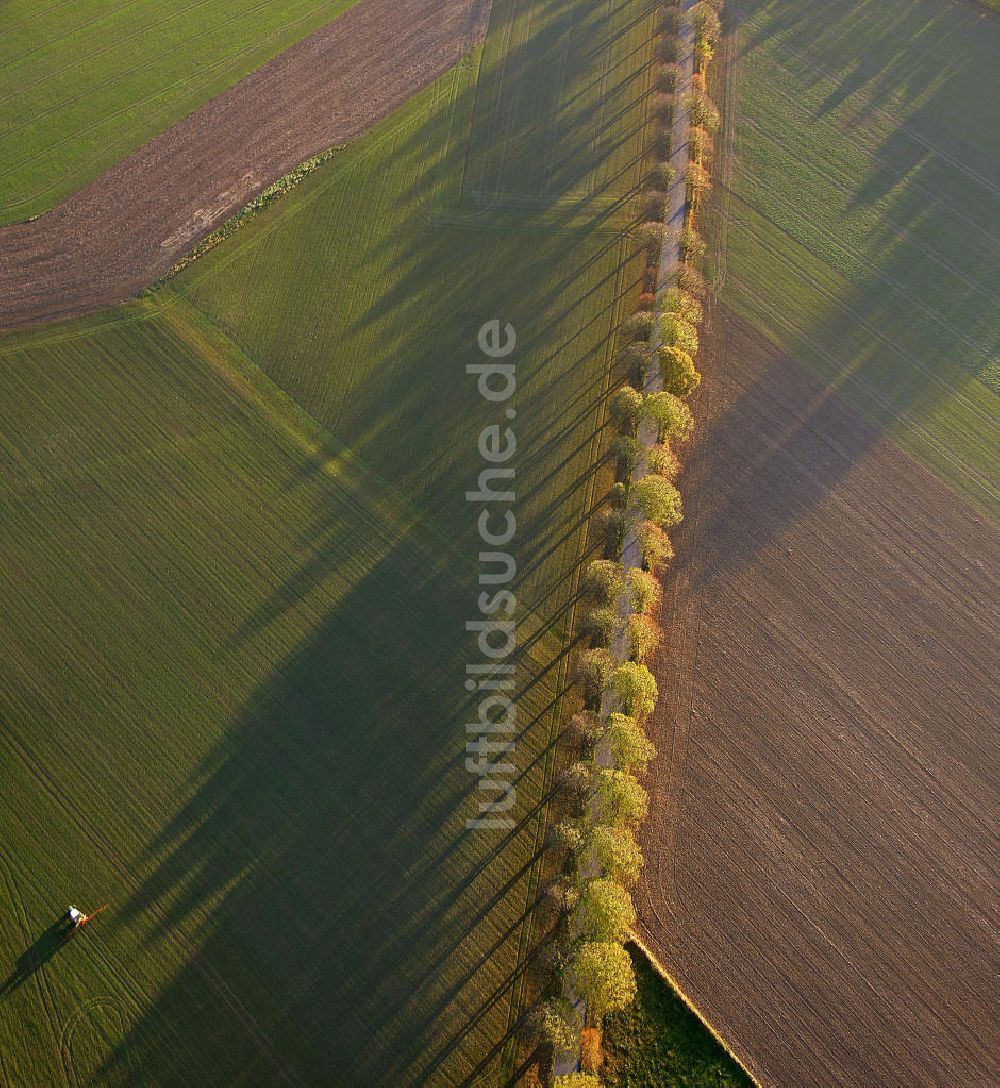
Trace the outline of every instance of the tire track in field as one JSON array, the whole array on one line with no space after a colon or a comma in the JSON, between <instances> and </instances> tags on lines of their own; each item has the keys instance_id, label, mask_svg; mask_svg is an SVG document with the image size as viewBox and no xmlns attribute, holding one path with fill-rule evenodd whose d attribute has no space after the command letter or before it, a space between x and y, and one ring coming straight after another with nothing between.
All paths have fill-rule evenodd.
<instances>
[{"instance_id":1,"label":"tire track in field","mask_svg":"<svg viewBox=\"0 0 1000 1088\"><path fill-rule=\"evenodd\" d=\"M95 996L80 1003L66 1021L59 1039L59 1054L65 1077L69 1084L79 1086L83 1084L73 1052L73 1038L78 1027L96 1010L110 1010L117 1020L119 1031L117 1049L124 1052L130 1075L130 1083L145 1083L141 1071L136 1068L128 1056L127 1040L132 1018L122 1001L112 994L105 994Z\"/></svg>"},{"instance_id":2,"label":"tire track in field","mask_svg":"<svg viewBox=\"0 0 1000 1088\"><path fill-rule=\"evenodd\" d=\"M197 968L238 1022L242 1023L260 1050L270 1061L275 1071L284 1083L297 1086L302 1084L297 1074L284 1060L261 1026L245 1007L223 978L204 958L197 947L188 940L178 928L163 926L164 937L175 944L189 963ZM13 751L49 797L69 815L77 826L84 830L93 846L119 878L135 892L141 891L141 882L132 873L124 859L84 811L76 805L48 773L34 755L14 734L12 730L6 730L3 736ZM154 900L145 905L145 910L162 924L166 922L166 914Z\"/></svg>"},{"instance_id":3,"label":"tire track in field","mask_svg":"<svg viewBox=\"0 0 1000 1088\"><path fill-rule=\"evenodd\" d=\"M0 229L0 330L20 327L79 315L122 302L170 269L179 257L277 179L314 154L355 138L449 69L486 34L491 0L363 0L337 19L295 45L163 133L100 178L37 220Z\"/></svg>"},{"instance_id":4,"label":"tire track in field","mask_svg":"<svg viewBox=\"0 0 1000 1088\"><path fill-rule=\"evenodd\" d=\"M17 881L13 865L5 851L0 851L0 872L7 887L11 902L14 906L23 938L29 946L36 938L30 927L28 916ZM60 1019L46 973L37 968L31 973L38 992L39 1001L46 1018L54 1047L58 1047L62 1032ZM70 1082L67 1076L64 1080L69 1088Z\"/></svg>"}]
</instances>

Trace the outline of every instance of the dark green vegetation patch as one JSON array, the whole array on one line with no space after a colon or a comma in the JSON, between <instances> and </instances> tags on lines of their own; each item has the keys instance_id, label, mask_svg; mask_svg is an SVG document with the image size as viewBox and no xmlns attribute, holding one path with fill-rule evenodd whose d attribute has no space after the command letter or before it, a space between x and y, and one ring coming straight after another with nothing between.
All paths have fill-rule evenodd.
<instances>
[{"instance_id":1,"label":"dark green vegetation patch","mask_svg":"<svg viewBox=\"0 0 1000 1088\"><path fill-rule=\"evenodd\" d=\"M639 994L630 1008L606 1017L604 1039L607 1062L602 1077L609 1088L751 1088L753 1082L729 1056L705 1026L656 971L638 948L630 944L629 950L636 973Z\"/></svg>"}]
</instances>

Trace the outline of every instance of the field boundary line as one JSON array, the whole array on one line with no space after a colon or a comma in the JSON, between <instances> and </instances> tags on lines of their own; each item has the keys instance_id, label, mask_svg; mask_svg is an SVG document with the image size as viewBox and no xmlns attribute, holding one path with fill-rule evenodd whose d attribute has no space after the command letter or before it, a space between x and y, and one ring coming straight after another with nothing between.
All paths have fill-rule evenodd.
<instances>
[{"instance_id":1,"label":"field boundary line","mask_svg":"<svg viewBox=\"0 0 1000 1088\"><path fill-rule=\"evenodd\" d=\"M632 932L630 939L640 951L659 976L669 985L672 990L708 1031L723 1051L738 1065L757 1088L765 1087L726 1042L670 973L666 969L638 934Z\"/></svg>"},{"instance_id":2,"label":"field boundary line","mask_svg":"<svg viewBox=\"0 0 1000 1088\"><path fill-rule=\"evenodd\" d=\"M995 504L1000 503L1000 493L989 476L956 457L910 414L901 414L877 389L852 373L846 377L842 385L852 383L883 408L890 417L921 436L929 447L939 454L943 460L960 469L960 475L968 477L978 483ZM754 296L754 304L760 307L775 324L789 333L818 355L836 363L835 357L805 333L791 324L774 308L762 302L759 296ZM946 480L939 480L944 484L955 490ZM839 387L831 387L831 392L836 394ZM995 515L988 515L991 521L996 521ZM890 438L895 444L899 445L898 439ZM985 514L987 508L976 508Z\"/></svg>"},{"instance_id":3,"label":"field boundary line","mask_svg":"<svg viewBox=\"0 0 1000 1088\"><path fill-rule=\"evenodd\" d=\"M224 68L233 66L244 55L255 52L262 44L282 35L285 30L309 19L316 12L327 5L329 0L325 2L296 19L291 21L250 45L245 46L226 54L209 65L199 68L197 72L186 78L177 80L165 86L160 85L155 92L137 100L121 109L102 114L101 119L74 131L72 135L60 140L29 156L15 161L13 169L0 171L0 178L9 175L14 169L22 167L56 150L67 143L72 143L82 135L98 130L111 120L162 97L164 92L188 86L194 90L210 82L213 75ZM0 211L9 211L39 198L57 188L60 181L76 178L101 157L100 151L83 159L77 167L12 200L0 202ZM141 122L122 131L122 141L143 127ZM93 86L89 89L99 89L114 84L113 80ZM168 123L165 128L159 128L158 136L181 119ZM295 38L286 48L291 48L305 38ZM33 119L57 111L57 109L34 115ZM223 93L240 81L236 80L218 93ZM143 145L132 145L132 151L126 152L126 157ZM87 97L83 95L66 101L76 102ZM280 52L264 60L265 64L276 56L280 56ZM261 3L258 8L266 7L268 3ZM38 215L53 209L47 208ZM169 51L159 56L169 55ZM59 109L66 104L61 102Z\"/></svg>"},{"instance_id":4,"label":"field boundary line","mask_svg":"<svg viewBox=\"0 0 1000 1088\"><path fill-rule=\"evenodd\" d=\"M377 472L271 379L249 354L186 297L178 296L179 306L174 306L164 317L171 327L273 431L292 444L330 478L345 478L344 469L374 486L378 492L364 504L380 524L391 522L405 527L409 532L397 536L396 542L416 555L436 572L443 573L459 570L470 565L455 546L415 504ZM420 527L429 539L425 541L411 532ZM323 452L323 442L334 445L335 451ZM348 487L354 482L347 476ZM384 502L387 510L379 510Z\"/></svg>"}]
</instances>

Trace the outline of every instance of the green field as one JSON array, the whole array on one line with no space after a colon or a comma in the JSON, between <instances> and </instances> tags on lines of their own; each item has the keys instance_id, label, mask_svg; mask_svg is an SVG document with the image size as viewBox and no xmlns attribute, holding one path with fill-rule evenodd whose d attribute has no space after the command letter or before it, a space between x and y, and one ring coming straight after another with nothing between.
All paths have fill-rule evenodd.
<instances>
[{"instance_id":1,"label":"green field","mask_svg":"<svg viewBox=\"0 0 1000 1088\"><path fill-rule=\"evenodd\" d=\"M4 683L0 688L0 896L0 1082L32 1085L499 1084L513 1054L505 1041L517 1004L571 610L592 494L615 327L636 286L623 241L629 194L638 183L652 17L646 1L497 0L487 45L158 292L102 316L0 339L0 502L6 537L0 567ZM463 369L477 360L476 329L493 317L516 326L519 657L516 829L467 832L477 799L463 759L473 701L464 688L464 665L480 658L463 625L477 615L477 508L464 500L481 466L475 439L497 417ZM110 909L69 943L53 942L49 926L70 901L87 909L107 900ZM513 190L507 166L519 155L539 166Z\"/></svg>"},{"instance_id":2,"label":"green field","mask_svg":"<svg viewBox=\"0 0 1000 1088\"><path fill-rule=\"evenodd\" d=\"M350 8L356 0L185 0L181 4L157 0L7 0L0 9L0 224L20 221L49 209L189 113L294 43Z\"/></svg>"},{"instance_id":3,"label":"green field","mask_svg":"<svg viewBox=\"0 0 1000 1088\"><path fill-rule=\"evenodd\" d=\"M751 1088L753 1082L740 1066L728 1056L711 1033L658 973L638 948L630 944L629 950L635 968L638 985L637 999L631 1007L606 1018L604 1034L606 1061L602 1074L606 1088L663 1088L670 1085L679 1088Z\"/></svg>"},{"instance_id":4,"label":"green field","mask_svg":"<svg viewBox=\"0 0 1000 1088\"><path fill-rule=\"evenodd\" d=\"M831 0L810 4L757 0L740 5L738 54L729 66L732 148L722 159L728 182L722 195L726 221L724 257L716 271L723 298L977 508L996 515L1000 440L1000 319L993 286L1000 280L1000 130L987 122L987 104L1000 100L1000 22L971 3L925 0L893 4Z\"/></svg>"}]
</instances>

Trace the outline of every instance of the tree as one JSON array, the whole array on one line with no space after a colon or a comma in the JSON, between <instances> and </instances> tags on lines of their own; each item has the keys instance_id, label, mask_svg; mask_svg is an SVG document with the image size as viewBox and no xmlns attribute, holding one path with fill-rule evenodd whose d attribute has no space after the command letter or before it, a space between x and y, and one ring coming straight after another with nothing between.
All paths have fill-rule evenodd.
<instances>
[{"instance_id":1,"label":"tree","mask_svg":"<svg viewBox=\"0 0 1000 1088\"><path fill-rule=\"evenodd\" d=\"M648 795L636 778L629 773L609 768L601 768L597 776L597 793L601 803L602 817L607 823L623 826L636 826L644 820L648 810Z\"/></svg>"},{"instance_id":2,"label":"tree","mask_svg":"<svg viewBox=\"0 0 1000 1088\"><path fill-rule=\"evenodd\" d=\"M627 503L628 493L624 481L616 481L609 490L608 499L612 507L617 510L623 510Z\"/></svg>"},{"instance_id":3,"label":"tree","mask_svg":"<svg viewBox=\"0 0 1000 1088\"><path fill-rule=\"evenodd\" d=\"M642 662L657 649L661 640L661 631L656 621L647 615L639 614L632 614L627 618L625 630L628 656L632 661Z\"/></svg>"},{"instance_id":4,"label":"tree","mask_svg":"<svg viewBox=\"0 0 1000 1088\"><path fill-rule=\"evenodd\" d=\"M676 90L680 75L680 71L679 66L675 63L664 63L659 66L657 73L657 84L663 91L672 92Z\"/></svg>"},{"instance_id":5,"label":"tree","mask_svg":"<svg viewBox=\"0 0 1000 1088\"><path fill-rule=\"evenodd\" d=\"M697 331L694 326L677 314L668 312L661 315L660 322L660 336L663 345L677 348L689 355L694 356L698 350L698 340Z\"/></svg>"},{"instance_id":6,"label":"tree","mask_svg":"<svg viewBox=\"0 0 1000 1088\"><path fill-rule=\"evenodd\" d=\"M676 276L676 281L678 288L698 298L704 297L705 291L705 284L703 276L692 264L680 264Z\"/></svg>"},{"instance_id":7,"label":"tree","mask_svg":"<svg viewBox=\"0 0 1000 1088\"><path fill-rule=\"evenodd\" d=\"M659 579L653 574L647 571L634 568L629 572L628 583L630 606L635 613L642 614L650 614L659 608L662 594L662 589Z\"/></svg>"},{"instance_id":8,"label":"tree","mask_svg":"<svg viewBox=\"0 0 1000 1088\"><path fill-rule=\"evenodd\" d=\"M587 1002L590 1009L595 1017L623 1008L634 999L637 989L633 966L627 951L621 944L606 942L586 942L579 946L573 958L571 969L575 989ZM557 1088L591 1088L597 1078L591 1078L591 1085L579 1080L560 1083Z\"/></svg>"},{"instance_id":9,"label":"tree","mask_svg":"<svg viewBox=\"0 0 1000 1088\"><path fill-rule=\"evenodd\" d=\"M695 43L695 57L699 69L704 71L714 56L714 49L711 43L703 39L698 39Z\"/></svg>"},{"instance_id":10,"label":"tree","mask_svg":"<svg viewBox=\"0 0 1000 1088\"><path fill-rule=\"evenodd\" d=\"M637 439L628 435L619 435L613 445L613 453L616 459L618 475L623 478L629 478L639 463L642 455L642 448Z\"/></svg>"},{"instance_id":11,"label":"tree","mask_svg":"<svg viewBox=\"0 0 1000 1088\"><path fill-rule=\"evenodd\" d=\"M635 505L642 517L664 528L669 528L679 523L683 518L682 505L680 493L673 483L661 476L648 474L632 484L632 493Z\"/></svg>"},{"instance_id":12,"label":"tree","mask_svg":"<svg viewBox=\"0 0 1000 1088\"><path fill-rule=\"evenodd\" d=\"M693 206L697 206L700 202L703 195L711 190L711 181L707 171L699 162L691 160L688 165L686 173L686 180L688 199Z\"/></svg>"},{"instance_id":13,"label":"tree","mask_svg":"<svg viewBox=\"0 0 1000 1088\"><path fill-rule=\"evenodd\" d=\"M604 875L630 887L638 880L643 863L643 858L634 834L630 828L610 825L597 825L591 831L586 841L585 848L587 855L597 863Z\"/></svg>"},{"instance_id":14,"label":"tree","mask_svg":"<svg viewBox=\"0 0 1000 1088\"><path fill-rule=\"evenodd\" d=\"M690 113L690 122L692 126L704 128L709 134L715 134L719 129L720 117L718 109L708 96L698 91L693 91L685 97L685 103Z\"/></svg>"},{"instance_id":15,"label":"tree","mask_svg":"<svg viewBox=\"0 0 1000 1088\"><path fill-rule=\"evenodd\" d=\"M680 468L679 460L668 443L658 443L650 448L647 454L647 471L671 480L675 478Z\"/></svg>"},{"instance_id":16,"label":"tree","mask_svg":"<svg viewBox=\"0 0 1000 1088\"><path fill-rule=\"evenodd\" d=\"M689 129L688 137L689 139L689 149L691 157L698 162L701 162L706 152L711 147L711 142L707 132L702 128L694 126Z\"/></svg>"},{"instance_id":17,"label":"tree","mask_svg":"<svg viewBox=\"0 0 1000 1088\"><path fill-rule=\"evenodd\" d=\"M629 523L629 516L625 510L611 510L604 516L603 529L607 544L607 550L613 554L621 554L625 533Z\"/></svg>"},{"instance_id":18,"label":"tree","mask_svg":"<svg viewBox=\"0 0 1000 1088\"><path fill-rule=\"evenodd\" d=\"M662 190L656 189L651 189L644 192L642 198L642 203L645 214L649 220L662 220L665 214L666 208L666 195Z\"/></svg>"},{"instance_id":19,"label":"tree","mask_svg":"<svg viewBox=\"0 0 1000 1088\"><path fill-rule=\"evenodd\" d=\"M655 319L653 313L648 310L640 310L630 316L623 324L623 333L633 340L649 340L654 326Z\"/></svg>"},{"instance_id":20,"label":"tree","mask_svg":"<svg viewBox=\"0 0 1000 1088\"><path fill-rule=\"evenodd\" d=\"M610 879L598 878L587 882L582 892L576 917L580 920L583 933L587 939L603 942L621 941L635 924L636 914L630 895L622 885Z\"/></svg>"},{"instance_id":21,"label":"tree","mask_svg":"<svg viewBox=\"0 0 1000 1088\"><path fill-rule=\"evenodd\" d=\"M678 243L684 261L693 261L702 259L706 252L705 242L693 227L687 226L682 229L679 236Z\"/></svg>"},{"instance_id":22,"label":"tree","mask_svg":"<svg viewBox=\"0 0 1000 1088\"><path fill-rule=\"evenodd\" d=\"M625 588L625 576L621 564L611 560L596 559L591 561L586 568L583 581L583 591L590 597L604 604L611 604L616 601Z\"/></svg>"},{"instance_id":23,"label":"tree","mask_svg":"<svg viewBox=\"0 0 1000 1088\"><path fill-rule=\"evenodd\" d=\"M719 15L710 4L702 2L695 5L689 12L689 18L697 39L715 45L719 40L721 33L721 27Z\"/></svg>"},{"instance_id":24,"label":"tree","mask_svg":"<svg viewBox=\"0 0 1000 1088\"><path fill-rule=\"evenodd\" d=\"M573 1050L576 1046L580 1028L579 1017L570 1002L564 998L552 998L528 1009L523 1020L523 1032L531 1039L551 1045L554 1049L564 1051Z\"/></svg>"},{"instance_id":25,"label":"tree","mask_svg":"<svg viewBox=\"0 0 1000 1088\"><path fill-rule=\"evenodd\" d=\"M625 662L617 667L611 675L609 682L624 712L635 716L640 719L647 717L654 709L658 693L655 679L646 666L635 662Z\"/></svg>"},{"instance_id":26,"label":"tree","mask_svg":"<svg viewBox=\"0 0 1000 1088\"><path fill-rule=\"evenodd\" d=\"M557 788L562 795L572 800L580 800L589 792L593 777L592 765L582 761L577 761L564 769L557 778Z\"/></svg>"},{"instance_id":27,"label":"tree","mask_svg":"<svg viewBox=\"0 0 1000 1088\"><path fill-rule=\"evenodd\" d=\"M661 222L654 220L647 220L635 228L634 235L639 248L655 251L662 246L668 235L668 228Z\"/></svg>"},{"instance_id":28,"label":"tree","mask_svg":"<svg viewBox=\"0 0 1000 1088\"><path fill-rule=\"evenodd\" d=\"M587 1073L595 1073L603 1063L604 1059L601 1032L599 1028L589 1026L583 1028L580 1033L580 1069Z\"/></svg>"},{"instance_id":29,"label":"tree","mask_svg":"<svg viewBox=\"0 0 1000 1088\"><path fill-rule=\"evenodd\" d=\"M674 108L675 102L673 93L664 93L660 92L651 96L650 101L650 114L662 122L670 122Z\"/></svg>"},{"instance_id":30,"label":"tree","mask_svg":"<svg viewBox=\"0 0 1000 1088\"><path fill-rule=\"evenodd\" d=\"M584 625L584 629L587 635L600 645L605 646L610 644L619 621L618 613L614 607L609 605L603 605L590 609L587 613Z\"/></svg>"},{"instance_id":31,"label":"tree","mask_svg":"<svg viewBox=\"0 0 1000 1088\"><path fill-rule=\"evenodd\" d=\"M686 398L697 388L701 380L701 376L695 368L694 363L689 353L674 345L660 347L658 354L661 379L664 390L678 397Z\"/></svg>"},{"instance_id":32,"label":"tree","mask_svg":"<svg viewBox=\"0 0 1000 1088\"><path fill-rule=\"evenodd\" d=\"M603 735L603 727L598 714L593 711L584 710L573 715L567 724L567 733L571 739L582 745L594 745Z\"/></svg>"},{"instance_id":33,"label":"tree","mask_svg":"<svg viewBox=\"0 0 1000 1088\"><path fill-rule=\"evenodd\" d=\"M553 1088L604 1088L601 1079L597 1076L590 1073L575 1072L556 1076L553 1082Z\"/></svg>"},{"instance_id":34,"label":"tree","mask_svg":"<svg viewBox=\"0 0 1000 1088\"><path fill-rule=\"evenodd\" d=\"M651 171L651 179L652 183L665 190L669 189L675 180L676 172L675 168L671 162L667 161L663 161L656 164Z\"/></svg>"},{"instance_id":35,"label":"tree","mask_svg":"<svg viewBox=\"0 0 1000 1088\"><path fill-rule=\"evenodd\" d=\"M643 412L644 404L642 394L628 386L623 386L616 391L610 402L610 414L613 421L621 433L634 436Z\"/></svg>"},{"instance_id":36,"label":"tree","mask_svg":"<svg viewBox=\"0 0 1000 1088\"><path fill-rule=\"evenodd\" d=\"M585 694L588 699L599 700L606 686L615 663L613 658L606 649L598 648L585 651L579 655L576 665L576 673L585 690Z\"/></svg>"},{"instance_id":37,"label":"tree","mask_svg":"<svg viewBox=\"0 0 1000 1088\"><path fill-rule=\"evenodd\" d=\"M567 852L574 855L580 849L583 843L583 835L579 827L574 823L567 821L560 821L554 825L550 826L546 834L547 845L558 852Z\"/></svg>"},{"instance_id":38,"label":"tree","mask_svg":"<svg viewBox=\"0 0 1000 1088\"><path fill-rule=\"evenodd\" d=\"M579 891L571 881L565 878L560 878L549 883L546 887L543 894L543 903L548 910L557 914L564 914L574 911L579 901Z\"/></svg>"},{"instance_id":39,"label":"tree","mask_svg":"<svg viewBox=\"0 0 1000 1088\"><path fill-rule=\"evenodd\" d=\"M658 526L647 520L639 523L635 531L642 558L643 566L649 571L656 571L661 569L674 558L674 549L666 533Z\"/></svg>"},{"instance_id":40,"label":"tree","mask_svg":"<svg viewBox=\"0 0 1000 1088\"><path fill-rule=\"evenodd\" d=\"M644 384L647 370L652 358L652 350L648 343L638 340L628 343L619 355L619 360L627 366L631 382L637 388L641 388Z\"/></svg>"},{"instance_id":41,"label":"tree","mask_svg":"<svg viewBox=\"0 0 1000 1088\"><path fill-rule=\"evenodd\" d=\"M618 768L629 773L643 774L656 754L656 749L634 717L618 713L614 713L608 716L607 734L610 748ZM637 619L649 621L647 617L631 617Z\"/></svg>"},{"instance_id":42,"label":"tree","mask_svg":"<svg viewBox=\"0 0 1000 1088\"><path fill-rule=\"evenodd\" d=\"M662 303L662 311L675 314L692 325L700 325L703 319L703 308L699 300L683 291L678 287L670 287L664 293Z\"/></svg>"},{"instance_id":43,"label":"tree","mask_svg":"<svg viewBox=\"0 0 1000 1088\"><path fill-rule=\"evenodd\" d=\"M658 427L658 441L662 442L669 438L678 441L684 441L689 438L693 428L693 418L686 404L672 393L665 391L651 394L645 398L643 406L643 415Z\"/></svg>"}]
</instances>

